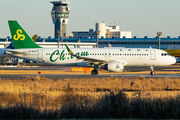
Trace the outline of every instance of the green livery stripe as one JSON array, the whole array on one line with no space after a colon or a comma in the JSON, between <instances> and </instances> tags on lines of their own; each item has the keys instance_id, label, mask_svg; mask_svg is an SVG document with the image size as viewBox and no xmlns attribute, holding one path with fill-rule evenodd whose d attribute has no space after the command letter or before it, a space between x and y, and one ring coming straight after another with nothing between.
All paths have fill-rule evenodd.
<instances>
[{"instance_id":1,"label":"green livery stripe","mask_svg":"<svg viewBox=\"0 0 180 120\"><path fill-rule=\"evenodd\" d=\"M31 48L42 48L34 42L31 38L25 31L18 23L17 21L11 20L9 21L8 22L9 26L13 42L15 50L16 49Z\"/></svg>"}]
</instances>

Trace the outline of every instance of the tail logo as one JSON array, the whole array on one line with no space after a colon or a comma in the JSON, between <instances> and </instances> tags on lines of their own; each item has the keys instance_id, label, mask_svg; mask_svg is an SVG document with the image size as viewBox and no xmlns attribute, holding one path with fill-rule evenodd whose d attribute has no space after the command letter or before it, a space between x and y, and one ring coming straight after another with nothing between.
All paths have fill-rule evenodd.
<instances>
[{"instance_id":1,"label":"tail logo","mask_svg":"<svg viewBox=\"0 0 180 120\"><path fill-rule=\"evenodd\" d=\"M18 39L23 40L25 39L25 35L22 34L22 30L19 29L15 32L17 33L13 36L14 40L20 40Z\"/></svg>"}]
</instances>

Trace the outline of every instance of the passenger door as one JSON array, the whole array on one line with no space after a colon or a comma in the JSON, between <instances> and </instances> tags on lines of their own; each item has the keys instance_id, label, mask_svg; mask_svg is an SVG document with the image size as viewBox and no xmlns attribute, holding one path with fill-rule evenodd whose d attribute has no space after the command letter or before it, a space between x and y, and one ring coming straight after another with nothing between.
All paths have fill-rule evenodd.
<instances>
[{"instance_id":1,"label":"passenger door","mask_svg":"<svg viewBox=\"0 0 180 120\"><path fill-rule=\"evenodd\" d=\"M156 58L156 54L155 50L151 50L150 53L150 60L155 60Z\"/></svg>"}]
</instances>

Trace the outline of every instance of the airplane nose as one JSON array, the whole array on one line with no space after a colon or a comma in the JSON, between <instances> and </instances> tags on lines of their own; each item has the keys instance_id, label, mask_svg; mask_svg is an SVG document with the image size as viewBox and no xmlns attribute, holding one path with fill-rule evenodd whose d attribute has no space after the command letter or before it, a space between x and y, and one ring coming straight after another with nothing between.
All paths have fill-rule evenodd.
<instances>
[{"instance_id":1,"label":"airplane nose","mask_svg":"<svg viewBox=\"0 0 180 120\"><path fill-rule=\"evenodd\" d=\"M172 64L175 64L176 62L176 58L174 57L173 56L171 62L172 60Z\"/></svg>"}]
</instances>

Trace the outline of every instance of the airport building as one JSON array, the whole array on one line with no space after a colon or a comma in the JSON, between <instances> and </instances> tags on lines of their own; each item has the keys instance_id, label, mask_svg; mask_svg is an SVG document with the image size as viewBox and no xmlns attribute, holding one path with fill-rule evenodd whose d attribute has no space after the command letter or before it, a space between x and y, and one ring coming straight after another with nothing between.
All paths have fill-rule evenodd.
<instances>
[{"instance_id":1,"label":"airport building","mask_svg":"<svg viewBox=\"0 0 180 120\"><path fill-rule=\"evenodd\" d=\"M97 30L100 34L99 33L98 38L113 38L111 37L118 38L124 38L122 37L131 38L132 36L132 32L130 31L120 31L120 26L115 26L117 25L111 26L106 27L104 22L102 23L96 23L95 26L95 30L91 29L88 30L90 31L74 31L71 33L66 33L66 25L67 25L69 20L70 8L69 9L68 4L70 4L70 2L59 0L61 1L57 1L49 2L53 4L53 7L51 12L51 16L54 26L54 38L62 37L63 38L70 38L68 37L77 38L96 38L98 36L95 33Z\"/></svg>"},{"instance_id":2,"label":"airport building","mask_svg":"<svg viewBox=\"0 0 180 120\"><path fill-rule=\"evenodd\" d=\"M99 48L110 47L117 47L136 48L150 48L150 47L159 49L158 48L159 46L158 37L159 36L157 36L153 38L148 38L148 36L146 36L143 38L138 38L135 36L132 38L125 38L127 37L119 38L99 38L98 41L98 46ZM96 38L62 38L60 42L60 46L62 46L65 44L67 44L71 46L75 45L79 47L95 47L96 45ZM180 36L176 38L172 38L169 36L165 37L167 38L161 38L160 41L160 49L180 49ZM36 43L41 46L44 47L57 47L58 39L56 38L44 38L38 37ZM8 37L9 38L0 38L0 47L3 48L7 46L12 40L12 39Z\"/></svg>"},{"instance_id":3,"label":"airport building","mask_svg":"<svg viewBox=\"0 0 180 120\"><path fill-rule=\"evenodd\" d=\"M99 32L98 38L121 38L125 37L128 38L132 38L132 32L130 31L120 31L120 26L115 26L117 25L111 26L106 27L105 23L104 22L102 23L96 23L95 26L95 30L91 29L88 30L90 31L75 31L71 32L73 33L73 38L95 38L97 37L95 33L96 31L100 31Z\"/></svg>"},{"instance_id":4,"label":"airport building","mask_svg":"<svg viewBox=\"0 0 180 120\"><path fill-rule=\"evenodd\" d=\"M68 4L71 2L67 2L67 0L66 1L62 2L64 1L55 1L51 2L53 5L52 12L51 10L51 15L54 26L54 38L58 38L58 33L62 38L66 37L66 25L68 24L69 16L70 8L69 10Z\"/></svg>"}]
</instances>

